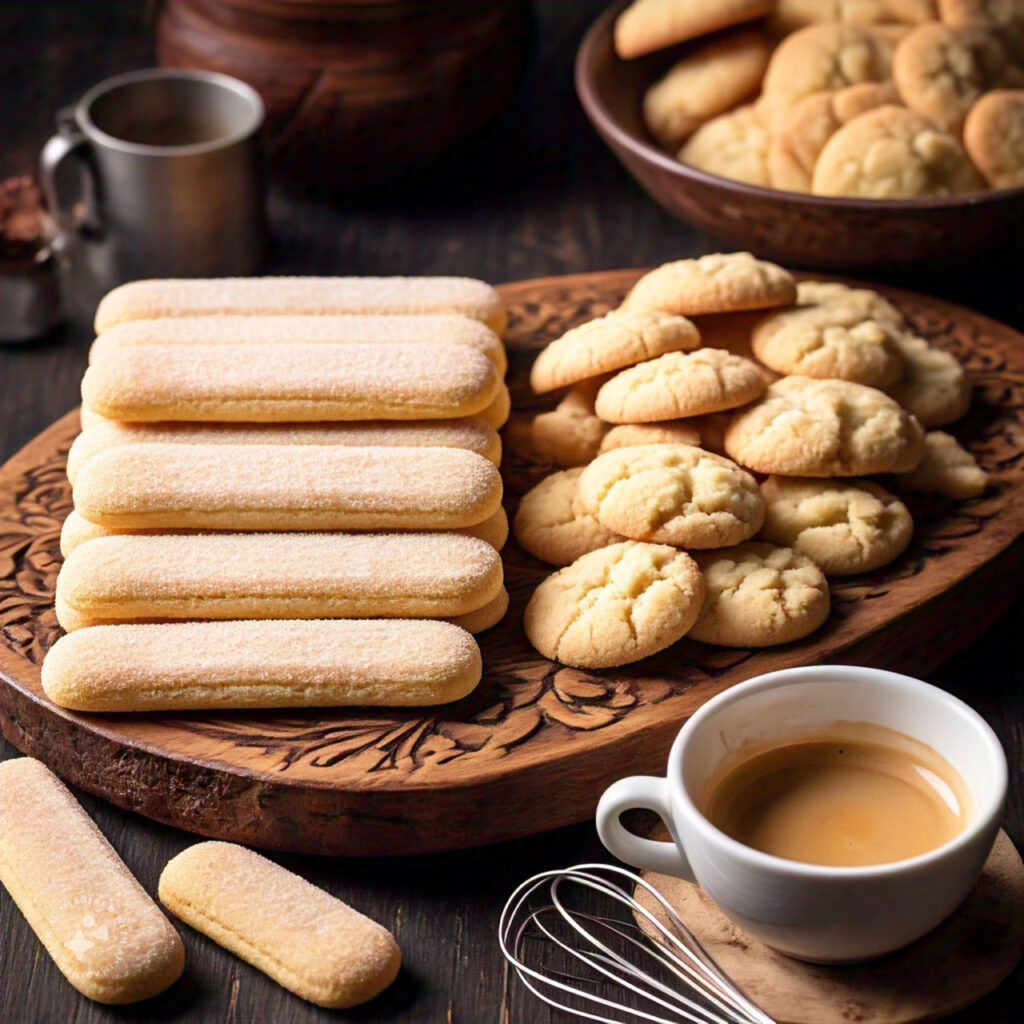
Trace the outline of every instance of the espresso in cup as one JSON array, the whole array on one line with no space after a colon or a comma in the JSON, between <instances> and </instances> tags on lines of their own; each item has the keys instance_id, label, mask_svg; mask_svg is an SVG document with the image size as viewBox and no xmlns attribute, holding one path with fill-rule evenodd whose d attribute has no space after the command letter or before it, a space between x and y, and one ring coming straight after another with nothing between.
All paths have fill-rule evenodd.
<instances>
[{"instance_id":1,"label":"espresso in cup","mask_svg":"<svg viewBox=\"0 0 1024 1024\"><path fill-rule=\"evenodd\" d=\"M905 734L869 723L845 722L781 743L762 744L746 749L720 766L705 788L699 807L707 819L731 838L766 854L814 864L848 867L882 864L912 858L944 845L963 831L971 814L970 797L957 771L931 747Z\"/></svg>"}]
</instances>

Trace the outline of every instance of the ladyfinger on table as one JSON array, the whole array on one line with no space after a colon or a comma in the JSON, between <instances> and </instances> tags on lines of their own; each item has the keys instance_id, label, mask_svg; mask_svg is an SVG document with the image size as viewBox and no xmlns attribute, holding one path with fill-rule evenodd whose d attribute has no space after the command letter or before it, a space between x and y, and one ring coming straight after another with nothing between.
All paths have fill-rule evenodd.
<instances>
[{"instance_id":1,"label":"ladyfinger on table","mask_svg":"<svg viewBox=\"0 0 1024 1024\"><path fill-rule=\"evenodd\" d=\"M76 510L97 525L139 528L186 528L248 530L454 529L479 524L498 510L503 492L500 474L492 463L473 452L454 448L429 448L251 445L153 444L116 446L97 453L78 470L73 491Z\"/></svg>"},{"instance_id":2,"label":"ladyfinger on table","mask_svg":"<svg viewBox=\"0 0 1024 1024\"><path fill-rule=\"evenodd\" d=\"M508 386L502 383L493 401L476 415L497 431L508 421L511 410L511 396Z\"/></svg>"},{"instance_id":3,"label":"ladyfinger on table","mask_svg":"<svg viewBox=\"0 0 1024 1024\"><path fill-rule=\"evenodd\" d=\"M242 423L126 423L106 420L85 428L72 444L67 461L67 476L73 485L79 468L91 456L107 448L128 444L172 443L177 444L269 444L292 445L340 445L350 447L450 447L474 451L498 466L501 456L501 442L496 430L477 416L461 419L434 420L248 424Z\"/></svg>"},{"instance_id":4,"label":"ladyfinger on table","mask_svg":"<svg viewBox=\"0 0 1024 1024\"><path fill-rule=\"evenodd\" d=\"M155 345L267 344L384 344L407 343L424 345L465 344L477 349L493 361L501 374L507 370L507 358L501 338L484 323L459 314L432 314L420 316L411 315L295 316L268 317L233 315L190 317L167 317L160 319L127 321L109 328L97 337L90 351L90 361L118 348Z\"/></svg>"},{"instance_id":5,"label":"ladyfinger on table","mask_svg":"<svg viewBox=\"0 0 1024 1024\"><path fill-rule=\"evenodd\" d=\"M95 328L97 335L123 321L169 317L238 314L270 316L312 314L317 315L458 313L483 322L502 335L508 322L505 304L496 290L484 281L459 277L395 277L288 277L140 280L117 287L103 298L96 311Z\"/></svg>"},{"instance_id":6,"label":"ladyfinger on table","mask_svg":"<svg viewBox=\"0 0 1024 1024\"><path fill-rule=\"evenodd\" d=\"M108 419L134 421L306 422L325 420L433 419L472 416L488 408L499 394L501 378L493 362L473 347L455 344L284 344L185 346L157 345L109 350L86 369L82 384L83 404Z\"/></svg>"},{"instance_id":7,"label":"ladyfinger on table","mask_svg":"<svg viewBox=\"0 0 1024 1024\"><path fill-rule=\"evenodd\" d=\"M477 538L440 532L376 534L326 533L262 534L130 535L97 538L73 550L58 574L55 603L59 622L66 631L108 622L186 619L363 618L406 617L443 618L477 610L497 596L504 581L501 558L492 546Z\"/></svg>"},{"instance_id":8,"label":"ladyfinger on table","mask_svg":"<svg viewBox=\"0 0 1024 1024\"><path fill-rule=\"evenodd\" d=\"M185 950L175 929L137 881L71 792L39 761L28 757L0 762L0 879L65 978L82 994L101 1003L122 1004L146 999L166 989L183 973Z\"/></svg>"},{"instance_id":9,"label":"ladyfinger on table","mask_svg":"<svg viewBox=\"0 0 1024 1024\"><path fill-rule=\"evenodd\" d=\"M166 529L134 530L126 528L101 526L84 519L77 511L73 510L65 518L60 537L60 549L62 557L67 559L75 548L88 541L100 537L127 535L184 534L207 533L212 532L192 529ZM477 537L501 552L509 537L509 521L503 508L499 507L495 513L477 525L453 531L467 536Z\"/></svg>"},{"instance_id":10,"label":"ladyfinger on table","mask_svg":"<svg viewBox=\"0 0 1024 1024\"><path fill-rule=\"evenodd\" d=\"M473 636L449 622L415 619L299 620L290 619L138 624L96 626L66 634L56 641L43 662L42 682L45 693L57 705L80 711L112 712L344 706L425 706L447 703L468 695L480 681L483 661Z\"/></svg>"},{"instance_id":11,"label":"ladyfinger on table","mask_svg":"<svg viewBox=\"0 0 1024 1024\"><path fill-rule=\"evenodd\" d=\"M328 1008L347 1008L366 1002L390 985L400 969L400 949L389 931L316 886L252 851L238 845L212 841L195 844L172 859L164 869L159 882L159 897L172 914L252 965L301 998Z\"/></svg>"},{"instance_id":12,"label":"ladyfinger on table","mask_svg":"<svg viewBox=\"0 0 1024 1024\"><path fill-rule=\"evenodd\" d=\"M484 606L477 610L448 618L448 621L474 634L488 630L499 623L507 613L511 597L503 586L498 595Z\"/></svg>"}]
</instances>

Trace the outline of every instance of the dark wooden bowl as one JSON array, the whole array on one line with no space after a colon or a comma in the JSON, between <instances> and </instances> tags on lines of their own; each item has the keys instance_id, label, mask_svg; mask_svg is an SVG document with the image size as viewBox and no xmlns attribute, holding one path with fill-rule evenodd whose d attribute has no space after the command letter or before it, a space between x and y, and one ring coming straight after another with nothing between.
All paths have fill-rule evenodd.
<instances>
[{"instance_id":1,"label":"dark wooden bowl","mask_svg":"<svg viewBox=\"0 0 1024 1024\"><path fill-rule=\"evenodd\" d=\"M424 165L495 116L513 96L525 67L532 35L531 0L480 0L469 5L461 0L163 0L157 19L157 53L162 65L217 70L247 82L261 93L267 110L266 141L273 167L328 188L400 178L421 172Z\"/></svg>"},{"instance_id":2,"label":"dark wooden bowl","mask_svg":"<svg viewBox=\"0 0 1024 1024\"><path fill-rule=\"evenodd\" d=\"M678 51L667 51L637 60L623 61L614 53L612 38L613 21L626 4L621 1L604 12L585 35L576 58L576 88L587 117L634 178L667 211L718 238L730 248L742 248L796 267L878 273L895 272L917 265L962 264L1020 234L1024 209L1024 187L940 198L895 200L864 200L821 197L754 186L721 177L681 164L655 144L642 124L641 105L644 92L678 56Z\"/></svg>"}]
</instances>

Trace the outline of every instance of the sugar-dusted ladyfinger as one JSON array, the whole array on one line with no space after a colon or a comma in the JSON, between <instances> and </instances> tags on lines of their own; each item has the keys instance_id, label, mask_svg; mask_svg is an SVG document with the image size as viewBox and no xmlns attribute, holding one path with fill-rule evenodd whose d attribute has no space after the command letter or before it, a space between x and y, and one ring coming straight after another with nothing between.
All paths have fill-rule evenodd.
<instances>
[{"instance_id":1,"label":"sugar-dusted ladyfinger","mask_svg":"<svg viewBox=\"0 0 1024 1024\"><path fill-rule=\"evenodd\" d=\"M98 538L75 548L58 573L56 600L57 618L66 631L107 622L183 619L227 619L409 617L442 618L477 610L497 596L503 583L502 559L490 543L456 533L395 533L387 534L320 533L260 534L127 535Z\"/></svg>"},{"instance_id":2,"label":"sugar-dusted ladyfinger","mask_svg":"<svg viewBox=\"0 0 1024 1024\"><path fill-rule=\"evenodd\" d=\"M87 369L82 382L82 402L107 419L148 422L174 420L246 422L305 422L325 420L432 419L471 416L487 409L498 395L502 382L495 364L477 349L460 344L328 344L286 343L272 344L188 346L158 345L113 349L96 358Z\"/></svg>"},{"instance_id":3,"label":"sugar-dusted ladyfinger","mask_svg":"<svg viewBox=\"0 0 1024 1024\"><path fill-rule=\"evenodd\" d=\"M498 595L485 605L478 609L459 616L450 617L448 621L474 634L487 630L498 624L504 617L508 610L510 599L508 591L503 587Z\"/></svg>"},{"instance_id":4,"label":"sugar-dusted ladyfinger","mask_svg":"<svg viewBox=\"0 0 1024 1024\"><path fill-rule=\"evenodd\" d=\"M164 869L159 884L159 897L172 914L263 972L301 998L328 1008L350 1008L374 997L391 984L400 969L400 949L389 931L318 887L252 851L238 845L212 841L195 844L173 858Z\"/></svg>"},{"instance_id":5,"label":"sugar-dusted ladyfinger","mask_svg":"<svg viewBox=\"0 0 1024 1024\"><path fill-rule=\"evenodd\" d=\"M153 345L269 344L319 343L338 344L379 344L408 343L425 345L448 344L466 344L478 349L491 359L502 374L507 368L507 357L501 340L493 330L480 321L459 314L432 314L428 315L313 316L309 315L272 317L233 315L189 317L166 317L159 319L127 321L111 327L98 336L90 350L90 361L118 348Z\"/></svg>"},{"instance_id":6,"label":"sugar-dusted ladyfinger","mask_svg":"<svg viewBox=\"0 0 1024 1024\"><path fill-rule=\"evenodd\" d=\"M0 879L62 973L80 993L101 1003L122 1004L146 999L168 988L183 972L185 957L180 937L67 788L41 762L29 757L0 762Z\"/></svg>"},{"instance_id":7,"label":"sugar-dusted ladyfinger","mask_svg":"<svg viewBox=\"0 0 1024 1024\"><path fill-rule=\"evenodd\" d=\"M478 413L478 417L483 420L495 430L499 430L508 420L511 410L511 396L508 386L502 383L493 401L484 409Z\"/></svg>"},{"instance_id":8,"label":"sugar-dusted ladyfinger","mask_svg":"<svg viewBox=\"0 0 1024 1024\"><path fill-rule=\"evenodd\" d=\"M166 317L235 314L274 316L304 314L321 315L459 313L483 322L502 335L508 319L503 300L494 288L481 280L458 277L286 277L140 280L117 287L103 298L96 311L95 328L97 334L122 321Z\"/></svg>"},{"instance_id":9,"label":"sugar-dusted ladyfinger","mask_svg":"<svg viewBox=\"0 0 1024 1024\"><path fill-rule=\"evenodd\" d=\"M498 510L502 494L501 476L493 464L478 454L457 448L154 444L116 446L97 453L78 470L73 491L76 510L97 525L139 528L184 528L252 530L387 529L454 529L478 524Z\"/></svg>"},{"instance_id":10,"label":"sugar-dusted ladyfinger","mask_svg":"<svg viewBox=\"0 0 1024 1024\"><path fill-rule=\"evenodd\" d=\"M157 623L95 626L66 634L56 641L43 662L42 683L47 696L58 705L80 711L137 711L341 706L426 706L450 702L466 696L480 681L483 662L473 636L449 622L419 619L286 620Z\"/></svg>"}]
</instances>

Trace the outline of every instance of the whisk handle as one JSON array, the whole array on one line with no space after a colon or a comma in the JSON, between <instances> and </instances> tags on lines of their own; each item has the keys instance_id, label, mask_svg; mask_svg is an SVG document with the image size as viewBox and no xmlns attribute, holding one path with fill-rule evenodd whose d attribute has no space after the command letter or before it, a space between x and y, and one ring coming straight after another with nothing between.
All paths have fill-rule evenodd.
<instances>
[{"instance_id":1,"label":"whisk handle","mask_svg":"<svg viewBox=\"0 0 1024 1024\"><path fill-rule=\"evenodd\" d=\"M672 814L669 805L667 779L644 776L635 776L620 780L608 788L600 799L596 814L596 824L601 841L610 852L621 860L635 867L694 881L694 875L675 833ZM625 811L638 808L648 809L658 814L672 832L674 841L657 841L639 837L625 829L620 820L620 815Z\"/></svg>"}]
</instances>

